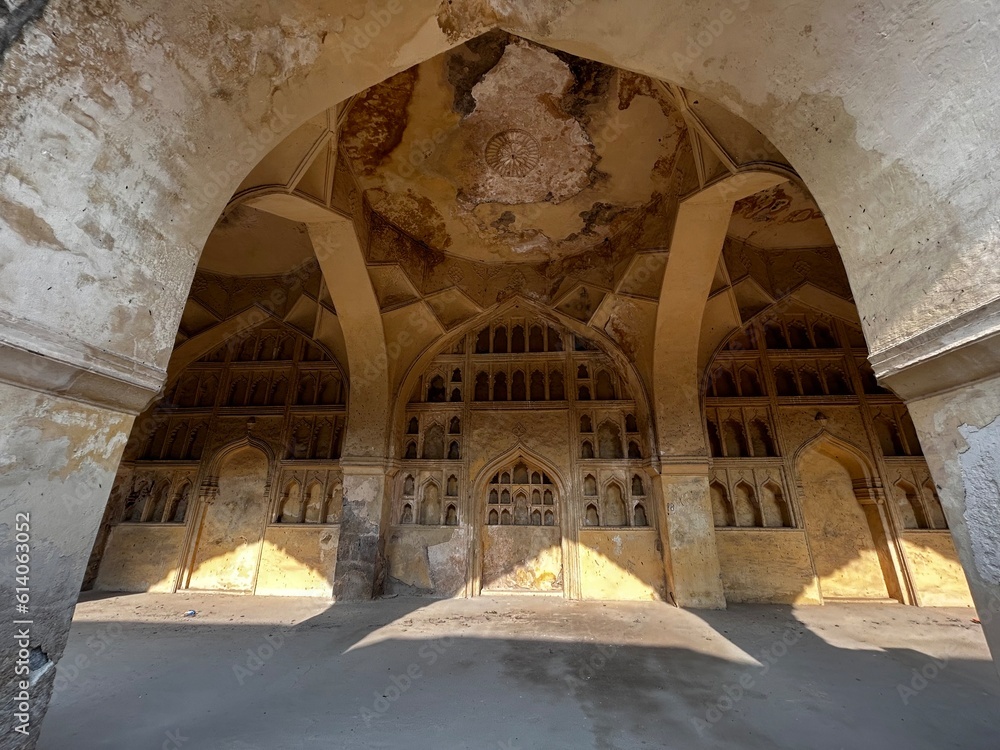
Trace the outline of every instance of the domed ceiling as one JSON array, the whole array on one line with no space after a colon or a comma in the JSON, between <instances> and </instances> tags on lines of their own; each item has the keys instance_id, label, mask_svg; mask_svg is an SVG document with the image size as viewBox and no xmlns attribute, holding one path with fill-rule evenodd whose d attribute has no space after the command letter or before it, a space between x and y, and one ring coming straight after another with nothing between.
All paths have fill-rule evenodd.
<instances>
[{"instance_id":1,"label":"domed ceiling","mask_svg":"<svg viewBox=\"0 0 1000 750\"><path fill-rule=\"evenodd\" d=\"M677 196L695 173L686 126L667 90L649 79L495 32L397 75L359 95L343 122L339 143L370 206L392 224L433 249L468 260L537 263L563 259L582 252L622 232L665 196Z\"/></svg>"}]
</instances>

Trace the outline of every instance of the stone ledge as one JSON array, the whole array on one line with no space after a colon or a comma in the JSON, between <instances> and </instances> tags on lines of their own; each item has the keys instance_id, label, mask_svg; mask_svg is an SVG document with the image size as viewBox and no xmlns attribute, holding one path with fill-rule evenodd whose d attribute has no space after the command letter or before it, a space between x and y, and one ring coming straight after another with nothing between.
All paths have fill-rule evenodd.
<instances>
[{"instance_id":1,"label":"stone ledge","mask_svg":"<svg viewBox=\"0 0 1000 750\"><path fill-rule=\"evenodd\" d=\"M880 382L894 391L907 402L931 396L994 377L1000 372L1000 298L982 307L964 314L881 351L871 353L869 359Z\"/></svg>"},{"instance_id":2,"label":"stone ledge","mask_svg":"<svg viewBox=\"0 0 1000 750\"><path fill-rule=\"evenodd\" d=\"M129 414L138 414L157 394L167 375L163 370L80 342L62 333L28 321L16 319L0 311L0 381L23 388Z\"/></svg>"}]
</instances>

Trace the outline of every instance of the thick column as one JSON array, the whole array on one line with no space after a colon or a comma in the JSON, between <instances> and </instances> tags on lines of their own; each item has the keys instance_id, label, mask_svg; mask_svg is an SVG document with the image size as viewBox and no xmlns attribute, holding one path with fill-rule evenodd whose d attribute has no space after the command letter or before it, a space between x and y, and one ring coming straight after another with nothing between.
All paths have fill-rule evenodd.
<instances>
[{"instance_id":1,"label":"thick column","mask_svg":"<svg viewBox=\"0 0 1000 750\"><path fill-rule=\"evenodd\" d=\"M383 573L384 541L380 532L386 526L388 473L383 461L363 461L349 459L341 462L343 474L343 509L334 586L334 596L338 601L371 599L381 593L381 578Z\"/></svg>"},{"instance_id":2,"label":"thick column","mask_svg":"<svg viewBox=\"0 0 1000 750\"><path fill-rule=\"evenodd\" d=\"M653 364L654 408L669 553L670 576L679 606L725 608L709 491L708 454L704 433L698 353L702 317L736 201L786 180L772 173L750 172L732 176L682 201L674 225L657 314Z\"/></svg>"},{"instance_id":3,"label":"thick column","mask_svg":"<svg viewBox=\"0 0 1000 750\"><path fill-rule=\"evenodd\" d=\"M958 554L963 566L985 635L995 661L1000 661L1000 377L952 390L946 393L909 402L909 407L939 495Z\"/></svg>"},{"instance_id":4,"label":"thick column","mask_svg":"<svg viewBox=\"0 0 1000 750\"><path fill-rule=\"evenodd\" d=\"M364 600L378 594L381 563L381 533L384 528L386 469L389 417L389 376L384 332L379 308L353 224L344 218L309 226L309 233L342 327L348 359L349 384L347 431L342 452L343 487L343 508L334 591L337 600Z\"/></svg>"},{"instance_id":5,"label":"thick column","mask_svg":"<svg viewBox=\"0 0 1000 750\"><path fill-rule=\"evenodd\" d=\"M1000 670L1000 373L1000 301L936 327L888 349L872 353L870 358L881 383L906 400L936 487L989 647Z\"/></svg>"},{"instance_id":6,"label":"thick column","mask_svg":"<svg viewBox=\"0 0 1000 750\"><path fill-rule=\"evenodd\" d=\"M675 458L662 464L660 480L666 520L665 531L670 557L670 576L676 603L685 607L721 609L726 606L721 580L721 573L715 540L712 509L710 500L708 462L703 456L685 461Z\"/></svg>"},{"instance_id":7,"label":"thick column","mask_svg":"<svg viewBox=\"0 0 1000 750\"><path fill-rule=\"evenodd\" d=\"M134 417L119 410L29 390L0 381L0 552L0 616L2 620L0 647L2 718L0 722L0 748L33 748L51 693L56 670L68 637L72 615L91 550ZM30 705L27 718L19 709Z\"/></svg>"}]
</instances>

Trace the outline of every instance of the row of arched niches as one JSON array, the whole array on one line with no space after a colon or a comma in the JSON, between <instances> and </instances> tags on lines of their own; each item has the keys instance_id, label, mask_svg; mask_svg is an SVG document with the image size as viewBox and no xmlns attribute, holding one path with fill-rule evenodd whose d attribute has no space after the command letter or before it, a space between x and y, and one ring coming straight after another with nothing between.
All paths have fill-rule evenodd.
<instances>
[{"instance_id":1,"label":"row of arched niches","mask_svg":"<svg viewBox=\"0 0 1000 750\"><path fill-rule=\"evenodd\" d=\"M282 323L272 321L231 338L191 364L169 383L163 395L137 419L128 442L112 497L118 496L119 522L184 524L189 506L208 477L205 466L217 452L248 436L268 446L278 466L272 489L270 523L334 523L339 520L341 497L339 461L346 420L347 385L339 364L323 346Z\"/></svg>"},{"instance_id":2,"label":"row of arched niches","mask_svg":"<svg viewBox=\"0 0 1000 750\"><path fill-rule=\"evenodd\" d=\"M653 506L647 498L648 479L642 469L648 441L643 431L649 425L633 397L632 387L622 369L596 342L565 329L556 322L514 313L468 333L436 355L416 380L395 445L401 465L394 506L395 522L402 525L456 525L472 522L488 525L560 526L560 495L547 471L523 461L497 472L468 507L460 499L477 488L463 488L477 478L466 476L469 463L487 461L501 452L503 445L470 444L470 422L512 413L560 413L560 437L564 432L572 455L559 457L574 474L573 489L574 516L584 526L650 526ZM553 439L552 446L562 445L561 439Z\"/></svg>"},{"instance_id":3,"label":"row of arched niches","mask_svg":"<svg viewBox=\"0 0 1000 750\"><path fill-rule=\"evenodd\" d=\"M882 488L892 497L902 529L946 529L939 500L922 454L914 426L905 405L892 393L878 386L867 358L868 353L861 330L856 325L820 313L801 313L756 320L732 336L716 355L706 372L703 389L706 438L713 461L711 496L716 527L800 527L802 522L795 498L795 453L820 429L843 435L876 466Z\"/></svg>"}]
</instances>

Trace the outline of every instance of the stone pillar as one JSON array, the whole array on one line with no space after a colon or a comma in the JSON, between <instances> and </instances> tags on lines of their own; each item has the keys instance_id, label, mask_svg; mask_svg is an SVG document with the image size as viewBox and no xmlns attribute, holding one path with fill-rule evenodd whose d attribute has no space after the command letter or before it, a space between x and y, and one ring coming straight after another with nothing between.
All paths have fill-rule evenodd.
<instances>
[{"instance_id":1,"label":"stone pillar","mask_svg":"<svg viewBox=\"0 0 1000 750\"><path fill-rule=\"evenodd\" d=\"M343 458L341 464L343 475L343 508L334 585L334 596L337 601L368 600L380 594L384 575L384 541L381 537L381 530L386 526L388 473L384 461Z\"/></svg>"},{"instance_id":2,"label":"stone pillar","mask_svg":"<svg viewBox=\"0 0 1000 750\"><path fill-rule=\"evenodd\" d=\"M699 358L702 319L736 201L784 181L782 177L769 172L745 172L720 180L681 201L673 227L657 310L653 364L653 408L657 434L670 572L675 597L679 606L725 608L709 490L708 459L701 399L702 387Z\"/></svg>"},{"instance_id":3,"label":"stone pillar","mask_svg":"<svg viewBox=\"0 0 1000 750\"><path fill-rule=\"evenodd\" d=\"M341 321L348 361L344 363L349 373L348 420L341 462L343 474L343 507L333 596L338 600L369 599L380 593L384 541L381 537L388 511L386 500L387 465L386 461L389 427L389 359L379 306L365 264L364 251L352 223L336 216L328 222L309 224L309 233L328 289Z\"/></svg>"},{"instance_id":4,"label":"stone pillar","mask_svg":"<svg viewBox=\"0 0 1000 750\"><path fill-rule=\"evenodd\" d=\"M0 748L34 748L56 675L55 667L64 652L72 617L87 563L134 417L116 409L31 390L0 382L0 595L3 637L0 643L0 668L2 672L2 720L0 724ZM22 703L30 705L29 718L20 716ZM24 725L28 734L19 733Z\"/></svg>"},{"instance_id":5,"label":"stone pillar","mask_svg":"<svg viewBox=\"0 0 1000 750\"><path fill-rule=\"evenodd\" d=\"M1000 374L1000 302L994 302L877 353L873 352L870 358L880 382L893 390L906 401L923 450L994 661L1000 670Z\"/></svg>"},{"instance_id":6,"label":"stone pillar","mask_svg":"<svg viewBox=\"0 0 1000 750\"><path fill-rule=\"evenodd\" d=\"M1000 377L987 380L908 403L960 559L962 563L987 641L996 662L1000 662Z\"/></svg>"},{"instance_id":7,"label":"stone pillar","mask_svg":"<svg viewBox=\"0 0 1000 750\"><path fill-rule=\"evenodd\" d=\"M726 602L722 586L720 566L714 532L714 526L709 489L708 462L702 457L683 462L676 458L662 463L660 478L663 501L664 528L669 556L669 577L676 602L679 606L700 608L725 609Z\"/></svg>"}]
</instances>

